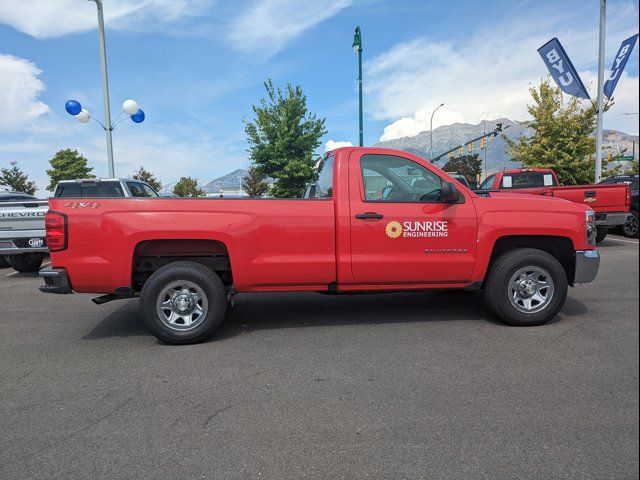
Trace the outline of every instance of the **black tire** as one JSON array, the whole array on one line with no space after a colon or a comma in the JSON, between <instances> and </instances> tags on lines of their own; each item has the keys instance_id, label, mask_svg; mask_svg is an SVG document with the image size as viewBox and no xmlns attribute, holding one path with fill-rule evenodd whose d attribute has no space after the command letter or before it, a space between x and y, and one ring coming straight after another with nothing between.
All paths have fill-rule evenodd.
<instances>
[{"instance_id":1,"label":"black tire","mask_svg":"<svg viewBox=\"0 0 640 480\"><path fill-rule=\"evenodd\" d=\"M6 256L2 255L0 255L0 268L4 268L9 267L9 264Z\"/></svg>"},{"instance_id":2,"label":"black tire","mask_svg":"<svg viewBox=\"0 0 640 480\"><path fill-rule=\"evenodd\" d=\"M544 251L528 248L523 248L507 252L496 259L490 269L484 288L484 297L485 303L490 312L507 324L515 326L535 326L544 324L556 316L564 304L567 296L568 284L566 272L556 258ZM544 308L537 312L523 313L514 306L510 298L511 293L510 280L521 270L529 267L541 269L549 274L553 282L554 291Z\"/></svg>"},{"instance_id":3,"label":"black tire","mask_svg":"<svg viewBox=\"0 0 640 480\"><path fill-rule=\"evenodd\" d=\"M604 240L607 236L609 232L609 229L605 227L597 227L596 243L599 243Z\"/></svg>"},{"instance_id":4,"label":"black tire","mask_svg":"<svg viewBox=\"0 0 640 480\"><path fill-rule=\"evenodd\" d=\"M198 263L185 261L177 261L164 266L153 273L145 283L141 293L140 302L144 322L154 336L167 344L192 344L202 342L208 339L224 320L227 307L227 299L224 286L218 275L212 270ZM172 328L166 324L167 319L163 320L158 312L157 304L164 291L171 285L180 282L186 282L196 285L204 294L207 305L203 319L199 318L196 326L187 330L178 330L178 328L188 328L177 324Z\"/></svg>"},{"instance_id":5,"label":"black tire","mask_svg":"<svg viewBox=\"0 0 640 480\"><path fill-rule=\"evenodd\" d=\"M28 254L10 255L7 256L7 260L10 266L16 271L24 273L35 272L39 271L44 258L44 255L36 253L26 253Z\"/></svg>"},{"instance_id":6,"label":"black tire","mask_svg":"<svg viewBox=\"0 0 640 480\"><path fill-rule=\"evenodd\" d=\"M626 223L622 227L622 232L625 237L632 238L638 238L640 230L640 221L638 211L631 211L628 216Z\"/></svg>"}]
</instances>

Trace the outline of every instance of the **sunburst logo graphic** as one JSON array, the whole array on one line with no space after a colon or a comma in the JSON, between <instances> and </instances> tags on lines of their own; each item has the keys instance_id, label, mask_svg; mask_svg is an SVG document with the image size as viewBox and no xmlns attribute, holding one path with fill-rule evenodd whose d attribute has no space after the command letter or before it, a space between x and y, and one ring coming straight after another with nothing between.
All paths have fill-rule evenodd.
<instances>
[{"instance_id":1,"label":"sunburst logo graphic","mask_svg":"<svg viewBox=\"0 0 640 480\"><path fill-rule=\"evenodd\" d=\"M386 235L390 238L397 238L401 236L403 231L402 226L399 222L395 221L392 221L387 224L385 229Z\"/></svg>"}]
</instances>

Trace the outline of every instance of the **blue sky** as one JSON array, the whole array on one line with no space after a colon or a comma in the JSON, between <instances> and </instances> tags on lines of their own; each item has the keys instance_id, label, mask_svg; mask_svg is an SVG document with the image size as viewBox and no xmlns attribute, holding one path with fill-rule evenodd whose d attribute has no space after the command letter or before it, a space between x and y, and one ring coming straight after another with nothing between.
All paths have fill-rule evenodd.
<instances>
[{"instance_id":1,"label":"blue sky","mask_svg":"<svg viewBox=\"0 0 640 480\"><path fill-rule=\"evenodd\" d=\"M148 116L141 126L126 120L113 132L117 175L126 176L142 164L168 183L186 174L207 180L248 165L243 118L251 118L251 106L264 95L262 81L271 77L277 85L301 84L311 110L326 119L329 132L323 142L357 142L357 59L351 48L354 26L362 26L365 64L365 144L428 130L428 115L442 101L446 106L436 114L435 126L462 121L476 123L484 118L508 117L519 121L527 118L528 87L547 74L536 49L554 35L560 38L593 96L594 92L597 50L598 1L450 1L264 0L258 1L172 0L104 0L105 8L112 111L116 116L124 99L135 98ZM86 0L3 0L0 4L0 167L15 159L44 188L49 158L60 148L74 148L86 155L98 175L107 175L103 131L93 122L82 126L64 112L64 102L74 97L98 119L103 118L95 4ZM605 116L605 127L638 134L638 115L622 115L638 111L638 45L615 94L617 104ZM638 31L638 1L608 1L607 62L609 66L621 40Z\"/></svg>"}]
</instances>

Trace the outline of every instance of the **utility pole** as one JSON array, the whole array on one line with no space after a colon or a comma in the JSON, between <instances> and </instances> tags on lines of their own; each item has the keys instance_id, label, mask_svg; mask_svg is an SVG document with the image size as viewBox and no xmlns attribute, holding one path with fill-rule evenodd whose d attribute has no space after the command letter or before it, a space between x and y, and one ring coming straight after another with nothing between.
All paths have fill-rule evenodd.
<instances>
[{"instance_id":1,"label":"utility pole","mask_svg":"<svg viewBox=\"0 0 640 480\"><path fill-rule=\"evenodd\" d=\"M110 111L109 90L107 68L105 33L102 0L88 0L95 2L97 7L98 21L99 32L98 32L102 71L103 99L104 105L105 121L104 125L106 138L108 163L109 177L114 178L115 176L112 139L112 128Z\"/></svg>"},{"instance_id":2,"label":"utility pole","mask_svg":"<svg viewBox=\"0 0 640 480\"><path fill-rule=\"evenodd\" d=\"M606 11L606 0L600 0L599 38L598 65L597 121L596 134L596 153L595 176L595 183L601 182L602 177L602 158L603 124L604 71L605 43Z\"/></svg>"}]
</instances>

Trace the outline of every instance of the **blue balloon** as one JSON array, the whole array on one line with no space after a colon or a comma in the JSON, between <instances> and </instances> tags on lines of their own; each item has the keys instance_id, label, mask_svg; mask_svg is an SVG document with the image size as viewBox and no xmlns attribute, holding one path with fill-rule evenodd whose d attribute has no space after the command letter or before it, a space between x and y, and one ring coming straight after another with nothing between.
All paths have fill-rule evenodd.
<instances>
[{"instance_id":1,"label":"blue balloon","mask_svg":"<svg viewBox=\"0 0 640 480\"><path fill-rule=\"evenodd\" d=\"M73 115L73 116L77 115L81 112L82 108L81 104L78 101L74 100L70 100L65 103L65 108L68 114Z\"/></svg>"},{"instance_id":2,"label":"blue balloon","mask_svg":"<svg viewBox=\"0 0 640 480\"><path fill-rule=\"evenodd\" d=\"M145 117L145 115L142 109L138 109L138 110L135 114L130 117L133 122L136 123L141 123L144 121Z\"/></svg>"}]
</instances>

